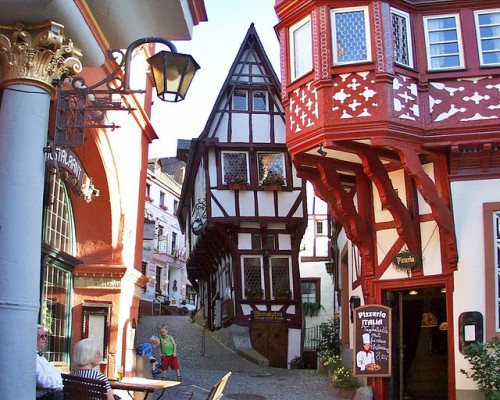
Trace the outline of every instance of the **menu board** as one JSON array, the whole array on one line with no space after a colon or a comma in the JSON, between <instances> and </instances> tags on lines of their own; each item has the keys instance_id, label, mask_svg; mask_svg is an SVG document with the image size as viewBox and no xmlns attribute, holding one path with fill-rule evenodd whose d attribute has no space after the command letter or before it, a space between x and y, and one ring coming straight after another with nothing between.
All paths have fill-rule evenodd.
<instances>
[{"instance_id":1,"label":"menu board","mask_svg":"<svg viewBox=\"0 0 500 400\"><path fill-rule=\"evenodd\" d=\"M353 375L359 377L365 376L376 377L387 377L391 376L392 357L391 350L391 341L392 337L391 326L391 308L383 305L369 305L360 307L354 309L354 342Z\"/></svg>"}]
</instances>

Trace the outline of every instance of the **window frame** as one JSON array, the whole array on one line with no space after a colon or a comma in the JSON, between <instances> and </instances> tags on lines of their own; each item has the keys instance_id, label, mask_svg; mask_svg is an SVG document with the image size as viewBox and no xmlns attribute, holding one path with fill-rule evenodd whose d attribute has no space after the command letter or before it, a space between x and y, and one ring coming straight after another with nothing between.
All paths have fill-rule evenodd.
<instances>
[{"instance_id":1,"label":"window frame","mask_svg":"<svg viewBox=\"0 0 500 400\"><path fill-rule=\"evenodd\" d=\"M334 66L357 64L369 62L372 62L371 34L370 21L370 15L368 6L359 6L357 7L351 7L331 9L330 12L330 22L332 46L332 61ZM354 12L356 11L363 11L365 20L365 31L366 59L358 60L342 61L338 61L337 40L337 33L336 28L335 15L338 13Z\"/></svg>"},{"instance_id":2,"label":"window frame","mask_svg":"<svg viewBox=\"0 0 500 400\"><path fill-rule=\"evenodd\" d=\"M248 111L249 109L248 104L249 106L248 97L248 90L239 89L235 89L232 94L231 97L231 110L234 111ZM244 93L245 95L245 107L243 108L236 108L235 105L235 94L237 93Z\"/></svg>"},{"instance_id":3,"label":"window frame","mask_svg":"<svg viewBox=\"0 0 500 400\"><path fill-rule=\"evenodd\" d=\"M465 63L463 42L461 29L460 16L457 12L456 14L444 14L423 16L424 37L426 49L426 55L427 67L428 71L435 72L463 69L465 68ZM431 56L430 46L435 43L430 43L429 30L428 25L428 21L438 19L450 18L451 17L455 18L457 37L459 63L460 65L456 66L436 68L432 68L432 59L438 56ZM444 53L446 54L439 55L440 57L452 55Z\"/></svg>"},{"instance_id":4,"label":"window frame","mask_svg":"<svg viewBox=\"0 0 500 400\"><path fill-rule=\"evenodd\" d=\"M302 287L302 283L314 283L316 288L316 292L315 295L316 303L321 304L321 278L302 278L300 279L301 289L301 303L304 303L303 298Z\"/></svg>"},{"instance_id":5,"label":"window frame","mask_svg":"<svg viewBox=\"0 0 500 400\"><path fill-rule=\"evenodd\" d=\"M276 298L275 291L273 283L273 274L274 268L273 261L279 259L286 259L288 262L288 281L289 287L287 288L291 291L291 296L289 297L293 298L293 279L292 266L291 257L289 256L271 256L269 259L269 275L270 289L272 293L273 298Z\"/></svg>"},{"instance_id":6,"label":"window frame","mask_svg":"<svg viewBox=\"0 0 500 400\"><path fill-rule=\"evenodd\" d=\"M263 256L257 255L242 255L241 258L241 273L242 291L241 298L246 299L247 297L245 293L246 282L245 269L245 259L258 259L260 263L260 270L261 288L263 292L263 299L266 295L265 283L264 264Z\"/></svg>"},{"instance_id":7,"label":"window frame","mask_svg":"<svg viewBox=\"0 0 500 400\"><path fill-rule=\"evenodd\" d=\"M267 91L263 90L254 90L252 93L252 111L255 112L268 112L269 108L269 95ZM265 109L256 109L255 104L255 96L257 93L262 94L264 94L265 104Z\"/></svg>"},{"instance_id":8,"label":"window frame","mask_svg":"<svg viewBox=\"0 0 500 400\"><path fill-rule=\"evenodd\" d=\"M483 55L484 51L482 49L482 40L480 32L479 16L486 14L500 14L500 9L493 9L489 10L474 10L474 16L476 35L478 54L481 67L491 67L500 65L500 61L496 63L485 63ZM500 52L500 49L496 51ZM499 39L500 41L500 36Z\"/></svg>"},{"instance_id":9,"label":"window frame","mask_svg":"<svg viewBox=\"0 0 500 400\"><path fill-rule=\"evenodd\" d=\"M222 182L224 185L228 185L230 183L226 181L226 177L231 175L226 173L226 167L224 161L224 155L227 154L232 154L236 153L241 154L245 154L246 164L246 174L247 182L250 182L250 175L249 160L249 156L248 152L244 151L234 151L222 150L221 153L221 164Z\"/></svg>"},{"instance_id":10,"label":"window frame","mask_svg":"<svg viewBox=\"0 0 500 400\"><path fill-rule=\"evenodd\" d=\"M260 159L261 155L282 155L282 170L283 172L282 177L285 178L285 184L282 186L286 186L288 182L286 179L287 175L286 162L286 154L285 152L277 151L258 151L257 154L257 166L258 182L261 186L261 182L266 178L261 178L261 172L259 167L260 163Z\"/></svg>"},{"instance_id":11,"label":"window frame","mask_svg":"<svg viewBox=\"0 0 500 400\"><path fill-rule=\"evenodd\" d=\"M410 68L414 68L413 48L412 41L411 22L411 18L410 14L404 11L392 7L390 8L391 18L391 27L392 25L392 14L395 14L405 19L406 29L408 34L406 38L406 44L408 51L408 55L409 65L405 64L396 60L396 54L394 56L395 64ZM392 32L393 34L393 40L394 52L396 53L396 49L394 45L394 28Z\"/></svg>"},{"instance_id":12,"label":"window frame","mask_svg":"<svg viewBox=\"0 0 500 400\"><path fill-rule=\"evenodd\" d=\"M314 67L313 62L312 29L312 22L310 14L300 21L293 25L289 29L289 53L290 75L290 79L292 82L304 76L313 71ZM302 71L296 71L297 66L295 61L296 49L294 37L295 38L294 34L307 24L309 24L310 42L310 48L308 49L304 47L304 49L300 48L300 55L304 54L308 51L310 51L310 68L306 68Z\"/></svg>"}]
</instances>

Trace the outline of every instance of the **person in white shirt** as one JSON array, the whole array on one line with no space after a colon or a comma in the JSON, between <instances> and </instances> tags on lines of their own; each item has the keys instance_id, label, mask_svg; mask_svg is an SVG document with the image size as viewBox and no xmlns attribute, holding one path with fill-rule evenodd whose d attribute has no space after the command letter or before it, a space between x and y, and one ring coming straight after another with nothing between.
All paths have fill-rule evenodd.
<instances>
[{"instance_id":1,"label":"person in white shirt","mask_svg":"<svg viewBox=\"0 0 500 400\"><path fill-rule=\"evenodd\" d=\"M52 399L56 400L63 399L63 384L61 374L61 370L58 369L45 358L41 353L45 346L47 337L43 325L38 325L37 334L37 344L36 367L36 399Z\"/></svg>"},{"instance_id":2,"label":"person in white shirt","mask_svg":"<svg viewBox=\"0 0 500 400\"><path fill-rule=\"evenodd\" d=\"M375 364L375 357L374 353L371 349L370 333L362 334L363 342L363 349L357 353L356 358L356 363L358 367L359 367L361 371L365 371L367 365L371 364Z\"/></svg>"}]
</instances>

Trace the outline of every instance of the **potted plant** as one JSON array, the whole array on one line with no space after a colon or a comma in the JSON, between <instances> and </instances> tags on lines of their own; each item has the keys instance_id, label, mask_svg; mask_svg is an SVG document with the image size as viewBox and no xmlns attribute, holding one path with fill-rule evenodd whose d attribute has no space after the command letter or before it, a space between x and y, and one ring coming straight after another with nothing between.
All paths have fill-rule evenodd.
<instances>
[{"instance_id":1,"label":"potted plant","mask_svg":"<svg viewBox=\"0 0 500 400\"><path fill-rule=\"evenodd\" d=\"M472 373L461 368L460 372L464 374L469 378L475 381L480 391L484 393L487 400L500 400L500 339L495 337L491 342L475 343L465 347L464 352L465 359L471 364Z\"/></svg>"},{"instance_id":2,"label":"potted plant","mask_svg":"<svg viewBox=\"0 0 500 400\"><path fill-rule=\"evenodd\" d=\"M286 183L286 178L280 175L274 174L270 174L264 179L263 179L261 183L261 187L265 190L281 190Z\"/></svg>"},{"instance_id":3,"label":"potted plant","mask_svg":"<svg viewBox=\"0 0 500 400\"><path fill-rule=\"evenodd\" d=\"M246 286L245 289L245 297L248 299L259 299L263 297L263 292L262 288L258 287L257 288L249 286Z\"/></svg>"},{"instance_id":4,"label":"potted plant","mask_svg":"<svg viewBox=\"0 0 500 400\"><path fill-rule=\"evenodd\" d=\"M337 389L337 391L341 398L346 399L351 399L354 397L357 387L357 386L353 378L352 371L351 369L343 366L339 366L331 372L331 377L333 386Z\"/></svg>"},{"instance_id":5,"label":"potted plant","mask_svg":"<svg viewBox=\"0 0 500 400\"><path fill-rule=\"evenodd\" d=\"M168 210L168 208L165 204L161 204L160 207L161 208L164 210Z\"/></svg>"},{"instance_id":6,"label":"potted plant","mask_svg":"<svg viewBox=\"0 0 500 400\"><path fill-rule=\"evenodd\" d=\"M153 202L154 201L150 196L146 195L145 198L146 201Z\"/></svg>"},{"instance_id":7,"label":"potted plant","mask_svg":"<svg viewBox=\"0 0 500 400\"><path fill-rule=\"evenodd\" d=\"M237 175L235 176L229 175L225 177L225 181L228 183L229 189L236 190L246 189L248 183L246 177L241 177Z\"/></svg>"},{"instance_id":8,"label":"potted plant","mask_svg":"<svg viewBox=\"0 0 500 400\"><path fill-rule=\"evenodd\" d=\"M289 361L290 369L305 369L306 367L306 363L300 356L296 356L290 362Z\"/></svg>"},{"instance_id":9,"label":"potted plant","mask_svg":"<svg viewBox=\"0 0 500 400\"><path fill-rule=\"evenodd\" d=\"M290 289L286 288L279 288L281 289L277 289L274 294L276 299L288 299L290 298L292 293Z\"/></svg>"}]
</instances>

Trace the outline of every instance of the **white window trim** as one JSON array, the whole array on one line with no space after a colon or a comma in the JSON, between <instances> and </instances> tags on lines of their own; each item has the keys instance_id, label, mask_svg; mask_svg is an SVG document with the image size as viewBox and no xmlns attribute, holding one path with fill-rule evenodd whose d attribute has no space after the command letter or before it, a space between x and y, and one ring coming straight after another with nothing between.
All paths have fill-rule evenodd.
<instances>
[{"instance_id":1,"label":"white window trim","mask_svg":"<svg viewBox=\"0 0 500 400\"><path fill-rule=\"evenodd\" d=\"M412 36L410 18L410 14L404 11L394 8L391 7L391 14L395 14L405 18L407 33L408 31L407 43L408 51L409 65L408 65L395 61L398 65L401 65L412 68L414 67L413 55ZM391 22L391 27L392 25L392 20Z\"/></svg>"},{"instance_id":2,"label":"white window trim","mask_svg":"<svg viewBox=\"0 0 500 400\"><path fill-rule=\"evenodd\" d=\"M268 92L263 90L257 90L252 92L252 111L255 112L267 112L269 109L269 101ZM255 107L255 95L256 93L260 93L264 94L265 100L265 106L266 104L265 110L256 110Z\"/></svg>"},{"instance_id":3,"label":"white window trim","mask_svg":"<svg viewBox=\"0 0 500 400\"><path fill-rule=\"evenodd\" d=\"M479 15L488 14L500 13L500 9L491 9L489 10L478 10L474 11L474 15L476 34L477 44L480 62L480 66L485 67L492 66L496 66L500 65L500 61L499 63L487 63L489 64L484 63L483 58L483 53L480 32L479 19Z\"/></svg>"},{"instance_id":4,"label":"white window trim","mask_svg":"<svg viewBox=\"0 0 500 400\"><path fill-rule=\"evenodd\" d=\"M265 282L263 256L246 255L242 255L241 258L241 272L242 280L241 278L242 286L242 298L247 298L245 294L245 289L246 285L245 278L245 267L244 260L252 258L259 259L260 261L261 287L263 291L263 297L265 297Z\"/></svg>"},{"instance_id":5,"label":"white window trim","mask_svg":"<svg viewBox=\"0 0 500 400\"><path fill-rule=\"evenodd\" d=\"M232 107L232 111L248 111L248 90L236 89L232 92L234 93L231 95ZM234 95L236 92L245 93L245 98L246 104L244 109L237 109L235 108L234 99Z\"/></svg>"},{"instance_id":6,"label":"white window trim","mask_svg":"<svg viewBox=\"0 0 500 400\"><path fill-rule=\"evenodd\" d=\"M313 64L312 59L313 55L312 48L312 28L311 18L312 17L308 16L290 27L289 31L290 55L289 53L290 69L290 73L291 81L295 81L301 77L306 75L313 70ZM311 33L310 31L311 37L311 69L302 73L303 74L295 75L295 59L294 54L295 56L294 33L303 26L308 23L311 23Z\"/></svg>"},{"instance_id":7,"label":"white window trim","mask_svg":"<svg viewBox=\"0 0 500 400\"><path fill-rule=\"evenodd\" d=\"M225 169L224 158L224 154L236 153L239 154L245 154L246 162L247 177L247 181L250 181L250 175L249 170L250 172L249 165L249 161L248 152L242 151L221 151L222 175L223 184L227 184L229 183L225 180L226 174Z\"/></svg>"},{"instance_id":8,"label":"white window trim","mask_svg":"<svg viewBox=\"0 0 500 400\"><path fill-rule=\"evenodd\" d=\"M426 51L427 67L429 71L442 71L458 69L462 69L465 67L464 60L463 40L462 40L460 19L458 14L447 14L443 15L437 15L427 16L423 17L424 33L425 39ZM438 68L432 68L429 38L428 26L427 21L434 19L448 18L450 17L454 17L456 21L457 38L459 50L459 55L460 65L458 66Z\"/></svg>"},{"instance_id":9,"label":"white window trim","mask_svg":"<svg viewBox=\"0 0 500 400\"><path fill-rule=\"evenodd\" d=\"M360 7L354 7L346 8L332 9L330 17L331 19L331 28L332 46L333 64L335 65L358 64L372 61L371 40L370 22L370 18L369 11L367 6L362 6ZM349 12L360 11L360 10L364 12L365 22L366 50L367 48L367 58L363 60L340 62L337 59L338 56L337 51L337 45L335 17L335 14L345 12Z\"/></svg>"}]
</instances>

